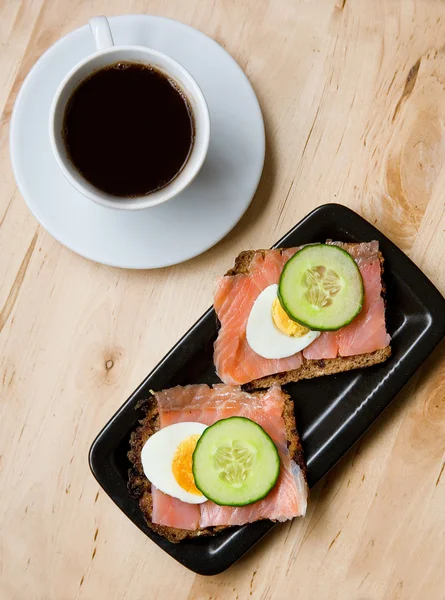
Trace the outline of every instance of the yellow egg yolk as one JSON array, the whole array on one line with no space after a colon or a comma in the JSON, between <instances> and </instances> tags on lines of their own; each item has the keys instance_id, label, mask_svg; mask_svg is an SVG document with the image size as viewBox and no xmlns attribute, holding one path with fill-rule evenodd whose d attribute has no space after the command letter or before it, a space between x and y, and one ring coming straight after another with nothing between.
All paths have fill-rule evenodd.
<instances>
[{"instance_id":1,"label":"yellow egg yolk","mask_svg":"<svg viewBox=\"0 0 445 600\"><path fill-rule=\"evenodd\" d=\"M301 325L290 318L282 307L280 302L277 297L272 304L272 318L275 325L280 331L288 336L297 337L301 337L310 331L310 330Z\"/></svg>"},{"instance_id":2,"label":"yellow egg yolk","mask_svg":"<svg viewBox=\"0 0 445 600\"><path fill-rule=\"evenodd\" d=\"M202 496L202 493L196 487L193 475L192 466L192 459L195 448L200 436L199 434L195 434L184 439L178 446L174 455L172 463L172 468L173 474L178 484L186 491L193 494Z\"/></svg>"}]
</instances>

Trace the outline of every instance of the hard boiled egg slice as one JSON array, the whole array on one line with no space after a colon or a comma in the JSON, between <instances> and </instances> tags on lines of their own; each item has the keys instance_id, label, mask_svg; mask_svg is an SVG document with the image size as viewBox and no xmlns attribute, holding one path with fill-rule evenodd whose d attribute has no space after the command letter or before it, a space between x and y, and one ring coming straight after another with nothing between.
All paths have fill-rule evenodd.
<instances>
[{"instance_id":1,"label":"hard boiled egg slice","mask_svg":"<svg viewBox=\"0 0 445 600\"><path fill-rule=\"evenodd\" d=\"M141 461L145 475L154 486L164 493L179 499L184 502L192 504L198 504L207 501L206 497L196 488L192 470L192 457L197 441L207 426L197 422L181 422L163 428L150 437L145 444L141 453Z\"/></svg>"},{"instance_id":2,"label":"hard boiled egg slice","mask_svg":"<svg viewBox=\"0 0 445 600\"><path fill-rule=\"evenodd\" d=\"M246 329L246 336L248 344L255 353L267 359L279 359L288 357L302 350L319 337L320 332L308 330L294 323L294 327L287 323L283 323L284 319L281 315L277 315L277 307L273 305L277 299L278 285L273 284L263 290L254 303L249 316ZM288 334L280 330L274 323L273 316L273 311L281 328L288 331Z\"/></svg>"}]
</instances>

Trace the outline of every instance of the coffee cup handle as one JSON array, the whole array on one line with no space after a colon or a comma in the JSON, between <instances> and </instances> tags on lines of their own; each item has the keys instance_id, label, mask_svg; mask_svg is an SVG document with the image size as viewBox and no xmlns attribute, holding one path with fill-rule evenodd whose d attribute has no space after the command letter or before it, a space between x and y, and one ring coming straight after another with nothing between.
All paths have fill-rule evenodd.
<instances>
[{"instance_id":1,"label":"coffee cup handle","mask_svg":"<svg viewBox=\"0 0 445 600\"><path fill-rule=\"evenodd\" d=\"M89 24L94 40L97 50L102 50L114 46L114 43L111 31L107 17L103 16L98 16L90 19Z\"/></svg>"}]
</instances>

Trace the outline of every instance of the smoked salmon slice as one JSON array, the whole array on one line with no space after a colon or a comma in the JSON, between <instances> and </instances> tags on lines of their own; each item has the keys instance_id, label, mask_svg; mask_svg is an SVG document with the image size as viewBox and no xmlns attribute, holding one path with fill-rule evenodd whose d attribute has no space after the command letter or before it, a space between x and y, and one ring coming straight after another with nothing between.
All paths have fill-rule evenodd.
<instances>
[{"instance_id":1,"label":"smoked salmon slice","mask_svg":"<svg viewBox=\"0 0 445 600\"><path fill-rule=\"evenodd\" d=\"M283 250L269 250L257 252L253 258L249 268L249 273L220 277L217 282L214 301L214 307L221 325L214 347L214 363L220 379L226 383L236 385L243 384L262 377L299 368L302 363L302 354L298 353L290 357L281 359L267 359L260 356L251 349L246 338L246 331L247 323L253 304L261 292L270 285L278 283L280 275L285 264L299 248Z\"/></svg>"},{"instance_id":2,"label":"smoked salmon slice","mask_svg":"<svg viewBox=\"0 0 445 600\"><path fill-rule=\"evenodd\" d=\"M351 246L337 242L335 244L342 247L350 253L358 265L362 276L365 291L363 308L357 317L348 325L335 332L325 332L314 342L303 350L303 356L308 359L319 359L351 356L373 352L388 346L391 338L386 330L385 317L385 307L382 295L381 267L377 240L369 243L364 243Z\"/></svg>"},{"instance_id":3,"label":"smoked salmon slice","mask_svg":"<svg viewBox=\"0 0 445 600\"><path fill-rule=\"evenodd\" d=\"M325 332L301 352L286 358L275 360L262 358L250 348L246 338L247 323L253 304L261 292L270 285L278 283L283 268L287 260L300 248L260 251L256 252L249 266L249 272L221 277L217 281L214 300L214 307L221 325L214 347L214 361L217 373L224 383L235 385L242 385L264 377L297 369L307 360L333 359L339 356L344 357L373 352L387 347L390 341L385 322L385 307L382 295L381 268L378 241L356 244L347 244L340 242L328 242L339 246L348 251L357 263L363 279L365 292L363 309L349 325L335 332Z\"/></svg>"},{"instance_id":4,"label":"smoked salmon slice","mask_svg":"<svg viewBox=\"0 0 445 600\"><path fill-rule=\"evenodd\" d=\"M151 489L153 506L152 521L157 524L182 529L195 530L199 528L200 516L200 512L199 505L185 503L178 499L163 493L152 485Z\"/></svg>"},{"instance_id":5,"label":"smoked salmon slice","mask_svg":"<svg viewBox=\"0 0 445 600\"><path fill-rule=\"evenodd\" d=\"M153 523L188 530L217 526L241 525L263 519L282 521L304 515L307 507L308 489L304 471L290 456L288 446L284 416L285 404L285 397L279 386L275 385L261 396L251 395L238 388L222 384L211 387L199 384L182 387L177 387L155 393L160 417L160 428L183 421L195 421L210 425L221 419L237 416L247 417L262 426L275 442L281 458L281 469L278 481L270 493L262 500L246 506L238 507L219 506L210 501L197 505L191 505L164 494L152 486L153 511L152 516Z\"/></svg>"}]
</instances>

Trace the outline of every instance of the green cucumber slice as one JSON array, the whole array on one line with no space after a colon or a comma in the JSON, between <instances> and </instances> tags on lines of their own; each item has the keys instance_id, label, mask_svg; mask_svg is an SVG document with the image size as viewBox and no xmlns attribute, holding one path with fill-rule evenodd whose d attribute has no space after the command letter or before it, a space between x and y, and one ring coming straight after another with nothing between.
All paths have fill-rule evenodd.
<instances>
[{"instance_id":1,"label":"green cucumber slice","mask_svg":"<svg viewBox=\"0 0 445 600\"><path fill-rule=\"evenodd\" d=\"M364 296L363 281L358 266L350 255L344 250L334 245L320 244L306 246L298 251L284 266L279 282L278 297L283 308L292 319L312 330L319 331L335 331L350 323L362 309Z\"/></svg>"},{"instance_id":2,"label":"green cucumber slice","mask_svg":"<svg viewBox=\"0 0 445 600\"><path fill-rule=\"evenodd\" d=\"M193 474L197 488L209 499L219 505L232 506L241 506L253 503L265 497L275 485L280 471L280 459L276 446L268 434L256 422L244 417L231 417L219 421L205 430L199 439L193 455Z\"/></svg>"}]
</instances>

